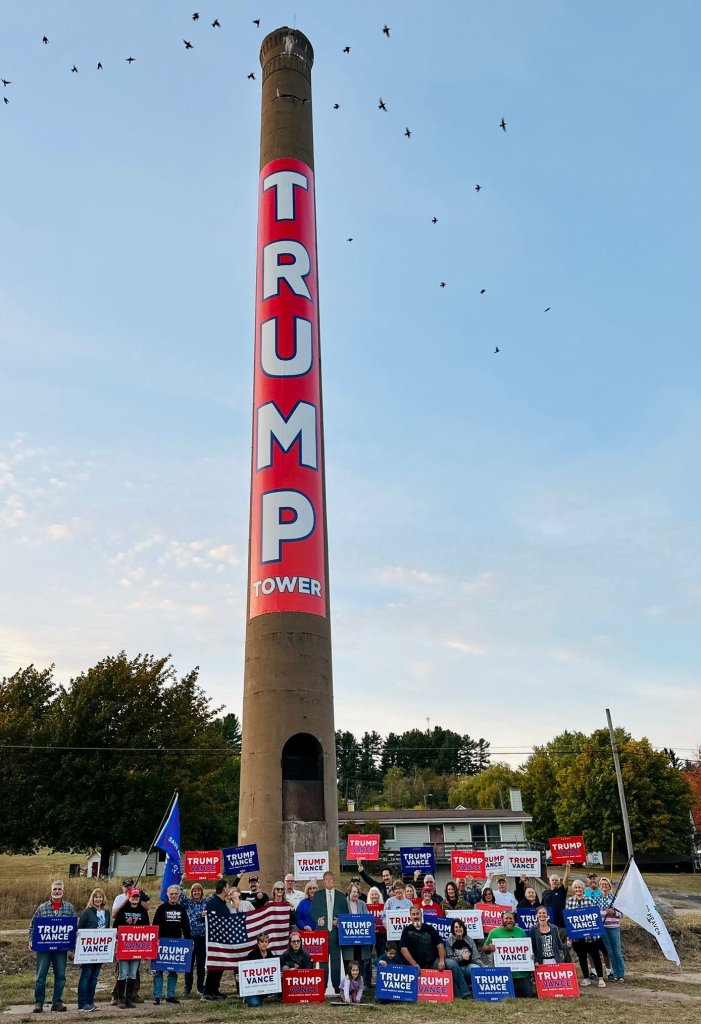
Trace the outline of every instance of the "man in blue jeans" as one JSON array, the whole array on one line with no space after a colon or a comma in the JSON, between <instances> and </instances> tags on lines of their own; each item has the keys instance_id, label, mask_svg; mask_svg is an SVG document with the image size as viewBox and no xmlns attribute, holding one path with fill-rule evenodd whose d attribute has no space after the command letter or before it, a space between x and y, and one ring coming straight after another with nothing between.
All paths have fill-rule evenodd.
<instances>
[{"instance_id":1,"label":"man in blue jeans","mask_svg":"<svg viewBox=\"0 0 701 1024\"><path fill-rule=\"evenodd\" d=\"M65 1012L66 1007L62 1000L66 977L67 951L57 951L55 952L36 952L35 1001L33 1013L42 1013L46 990L46 981L49 967L52 966L54 978L51 1011ZM35 911L29 926L29 942L31 947L34 918L55 917L78 917L72 904L64 900L64 885L62 881L56 880L52 882L50 899L39 905Z\"/></svg>"}]
</instances>

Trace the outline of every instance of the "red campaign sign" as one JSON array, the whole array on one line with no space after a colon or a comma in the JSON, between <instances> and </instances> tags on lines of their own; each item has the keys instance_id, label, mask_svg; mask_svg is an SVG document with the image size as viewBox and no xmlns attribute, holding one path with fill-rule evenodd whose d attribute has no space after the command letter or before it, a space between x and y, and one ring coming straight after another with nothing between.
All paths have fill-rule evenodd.
<instances>
[{"instance_id":1,"label":"red campaign sign","mask_svg":"<svg viewBox=\"0 0 701 1024\"><path fill-rule=\"evenodd\" d=\"M347 836L347 846L346 855L347 859L362 859L375 860L379 859L380 847L380 835L364 835L356 834Z\"/></svg>"},{"instance_id":2,"label":"red campaign sign","mask_svg":"<svg viewBox=\"0 0 701 1024\"><path fill-rule=\"evenodd\" d=\"M509 908L494 904L476 903L473 908L480 911L482 915L483 930L486 938L488 933L491 929L502 925L502 920L501 915L504 910Z\"/></svg>"},{"instance_id":3,"label":"red campaign sign","mask_svg":"<svg viewBox=\"0 0 701 1024\"><path fill-rule=\"evenodd\" d=\"M367 913L372 914L375 921L375 928L376 932L385 932L386 928L384 918L384 903L373 904L367 903L366 906Z\"/></svg>"},{"instance_id":4,"label":"red campaign sign","mask_svg":"<svg viewBox=\"0 0 701 1024\"><path fill-rule=\"evenodd\" d=\"M185 878L190 881L201 880L215 880L222 877L222 851L187 851L185 855Z\"/></svg>"},{"instance_id":5,"label":"red campaign sign","mask_svg":"<svg viewBox=\"0 0 701 1024\"><path fill-rule=\"evenodd\" d=\"M549 839L552 864L557 865L566 864L568 861L574 864L586 864L586 852L583 836L571 836L569 837L558 837Z\"/></svg>"},{"instance_id":6,"label":"red campaign sign","mask_svg":"<svg viewBox=\"0 0 701 1024\"><path fill-rule=\"evenodd\" d=\"M117 960L152 959L156 959L158 955L158 944L159 930L157 926L147 925L131 926L125 925L117 928L117 951L116 956Z\"/></svg>"},{"instance_id":7,"label":"red campaign sign","mask_svg":"<svg viewBox=\"0 0 701 1024\"><path fill-rule=\"evenodd\" d=\"M450 1002L454 1000L453 979L450 970L439 970L421 969L419 973L418 986L418 1002Z\"/></svg>"},{"instance_id":8,"label":"red campaign sign","mask_svg":"<svg viewBox=\"0 0 701 1024\"><path fill-rule=\"evenodd\" d=\"M538 998L551 998L578 997L580 993L576 972L574 964L568 963L553 965L536 965L535 970L536 989Z\"/></svg>"},{"instance_id":9,"label":"red campaign sign","mask_svg":"<svg viewBox=\"0 0 701 1024\"><path fill-rule=\"evenodd\" d=\"M324 974L323 970L307 969L288 969L282 971L282 1003L325 1003L325 989Z\"/></svg>"},{"instance_id":10,"label":"red campaign sign","mask_svg":"<svg viewBox=\"0 0 701 1024\"><path fill-rule=\"evenodd\" d=\"M300 931L303 947L309 955L313 962L319 963L328 962L328 932L324 930L320 931Z\"/></svg>"},{"instance_id":11,"label":"red campaign sign","mask_svg":"<svg viewBox=\"0 0 701 1024\"><path fill-rule=\"evenodd\" d=\"M269 162L260 172L257 264L250 548L249 618L273 612L304 612L327 616L323 454L314 176L310 167L298 160L284 158Z\"/></svg>"},{"instance_id":12,"label":"red campaign sign","mask_svg":"<svg viewBox=\"0 0 701 1024\"><path fill-rule=\"evenodd\" d=\"M472 876L477 879L486 879L485 853L481 851L451 851L451 873L453 878Z\"/></svg>"}]
</instances>

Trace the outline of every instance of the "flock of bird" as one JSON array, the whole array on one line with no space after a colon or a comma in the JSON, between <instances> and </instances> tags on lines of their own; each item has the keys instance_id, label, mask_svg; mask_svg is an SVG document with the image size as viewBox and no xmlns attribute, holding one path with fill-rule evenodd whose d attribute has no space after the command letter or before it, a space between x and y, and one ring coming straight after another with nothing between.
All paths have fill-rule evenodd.
<instances>
[{"instance_id":1,"label":"flock of bird","mask_svg":"<svg viewBox=\"0 0 701 1024\"><path fill-rule=\"evenodd\" d=\"M378 109L382 112L388 113L388 107L381 96L378 103ZM194 44L191 40L183 38L182 42L186 50L194 50ZM221 29L221 23L216 16L211 23L211 29ZM382 29L382 33L389 39L391 35L391 29L386 23ZM11 80L0 77L0 81L5 90L12 84ZM502 117L498 126L504 133L507 129L507 121ZM413 132L407 125L404 130L404 135L407 139L411 139ZM123 59L131 66L138 59L131 55ZM190 19L194 22L200 21L200 12L193 12ZM351 54L351 46L347 45L342 48L342 54L347 55ZM74 63L70 68L70 73L79 74L79 67ZM49 45L49 39L47 35L42 35L41 44L45 46ZM252 19L252 23L256 28L260 28L260 18ZM255 72L250 72L246 75L248 80L256 80ZM96 70L102 71L104 66L101 60L96 63ZM474 186L475 192L479 194L483 186L478 183ZM9 105L10 101L7 95L3 95L4 105ZM341 105L337 102L333 102L333 110L339 110ZM430 221L435 226L438 222L438 218L434 215ZM440 281L439 286L443 290L446 286L446 281ZM500 353L501 349L497 346L494 351L494 355ZM346 242L353 243L354 237L348 237ZM486 288L481 288L480 295L486 294ZM552 307L548 306L543 312L548 313Z\"/></svg>"}]
</instances>

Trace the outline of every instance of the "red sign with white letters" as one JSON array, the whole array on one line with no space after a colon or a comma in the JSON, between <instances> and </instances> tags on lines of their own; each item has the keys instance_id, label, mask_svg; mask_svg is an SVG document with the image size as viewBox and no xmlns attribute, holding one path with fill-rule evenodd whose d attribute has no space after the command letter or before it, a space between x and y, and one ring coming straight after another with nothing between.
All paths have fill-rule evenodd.
<instances>
[{"instance_id":1,"label":"red sign with white letters","mask_svg":"<svg viewBox=\"0 0 701 1024\"><path fill-rule=\"evenodd\" d=\"M535 979L538 998L551 998L576 997L580 995L579 985L574 964L567 963L552 965L535 965Z\"/></svg>"},{"instance_id":2,"label":"red sign with white letters","mask_svg":"<svg viewBox=\"0 0 701 1024\"><path fill-rule=\"evenodd\" d=\"M569 837L561 837L551 838L548 840L550 848L551 860L554 865L566 864L568 861L574 864L582 864L586 863L586 852L583 836L571 836Z\"/></svg>"},{"instance_id":3,"label":"red sign with white letters","mask_svg":"<svg viewBox=\"0 0 701 1024\"><path fill-rule=\"evenodd\" d=\"M152 959L156 959L158 954L158 944L159 930L158 926L148 925L129 926L128 925L117 927L117 960Z\"/></svg>"},{"instance_id":4,"label":"red sign with white letters","mask_svg":"<svg viewBox=\"0 0 701 1024\"><path fill-rule=\"evenodd\" d=\"M320 970L302 968L282 970L282 1003L295 1003L299 1004L312 1003L325 1003L325 991L324 972Z\"/></svg>"},{"instance_id":5,"label":"red sign with white letters","mask_svg":"<svg viewBox=\"0 0 701 1024\"><path fill-rule=\"evenodd\" d=\"M185 878L190 881L201 880L214 880L222 877L222 851L187 851L185 855Z\"/></svg>"},{"instance_id":6,"label":"red sign with white letters","mask_svg":"<svg viewBox=\"0 0 701 1024\"><path fill-rule=\"evenodd\" d=\"M312 961L316 963L328 962L328 932L324 930L316 931L303 931L299 933L301 938L303 947L309 955Z\"/></svg>"},{"instance_id":7,"label":"red sign with white letters","mask_svg":"<svg viewBox=\"0 0 701 1024\"><path fill-rule=\"evenodd\" d=\"M452 973L448 970L442 970L421 969L419 973L418 986L418 1002L451 1002L454 998Z\"/></svg>"},{"instance_id":8,"label":"red sign with white letters","mask_svg":"<svg viewBox=\"0 0 701 1024\"><path fill-rule=\"evenodd\" d=\"M510 908L496 904L476 903L474 909L480 911L482 917L483 931L486 936L491 929L498 927L502 925L502 920L501 916L503 911Z\"/></svg>"},{"instance_id":9,"label":"red sign with white letters","mask_svg":"<svg viewBox=\"0 0 701 1024\"><path fill-rule=\"evenodd\" d=\"M310 167L298 160L285 158L269 162L260 173L259 206L251 508L249 618L272 612L307 612L323 616L327 615L324 487L314 177Z\"/></svg>"},{"instance_id":10,"label":"red sign with white letters","mask_svg":"<svg viewBox=\"0 0 701 1024\"><path fill-rule=\"evenodd\" d=\"M451 873L453 878L466 877L470 876L479 879L486 879L485 853L481 851L451 851Z\"/></svg>"},{"instance_id":11,"label":"red sign with white letters","mask_svg":"<svg viewBox=\"0 0 701 1024\"><path fill-rule=\"evenodd\" d=\"M379 858L380 846L380 835L369 835L355 834L347 836L347 846L346 855L347 859L361 859L376 860Z\"/></svg>"}]
</instances>

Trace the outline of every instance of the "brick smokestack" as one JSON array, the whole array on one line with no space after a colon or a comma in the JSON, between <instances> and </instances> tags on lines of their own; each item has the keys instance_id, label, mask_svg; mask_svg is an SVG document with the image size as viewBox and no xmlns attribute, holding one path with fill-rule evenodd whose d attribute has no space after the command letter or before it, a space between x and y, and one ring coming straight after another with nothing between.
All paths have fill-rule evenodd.
<instances>
[{"instance_id":1,"label":"brick smokestack","mask_svg":"<svg viewBox=\"0 0 701 1024\"><path fill-rule=\"evenodd\" d=\"M239 844L258 843L261 876L267 884L293 869L293 853L329 851L332 868L338 866L338 829L330 625L318 299L311 85L313 47L300 31L284 27L269 34L261 45L262 86L251 505L239 830Z\"/></svg>"}]
</instances>

